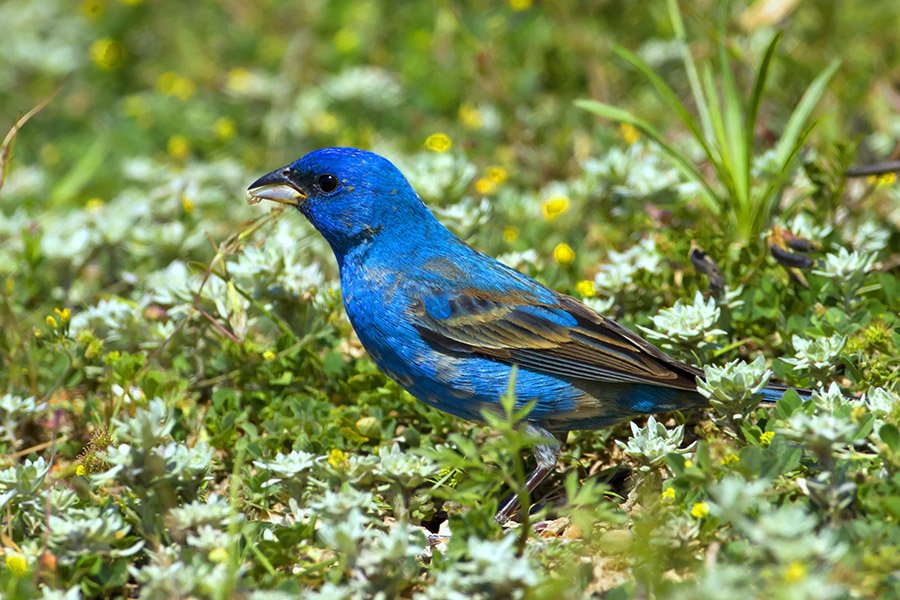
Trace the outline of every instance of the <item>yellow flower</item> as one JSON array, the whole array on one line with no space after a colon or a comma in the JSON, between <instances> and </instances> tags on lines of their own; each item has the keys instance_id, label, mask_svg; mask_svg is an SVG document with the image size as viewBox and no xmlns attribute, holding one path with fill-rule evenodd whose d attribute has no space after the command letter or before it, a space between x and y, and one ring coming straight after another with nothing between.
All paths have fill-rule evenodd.
<instances>
[{"instance_id":1,"label":"yellow flower","mask_svg":"<svg viewBox=\"0 0 900 600\"><path fill-rule=\"evenodd\" d=\"M486 177L483 177L478 179L475 183L475 189L478 194L483 195L488 195L492 193L496 190L497 184L492 180Z\"/></svg>"},{"instance_id":2,"label":"yellow flower","mask_svg":"<svg viewBox=\"0 0 900 600\"><path fill-rule=\"evenodd\" d=\"M181 199L182 208L186 214L193 214L195 207L194 203L187 194L182 194Z\"/></svg>"},{"instance_id":3,"label":"yellow flower","mask_svg":"<svg viewBox=\"0 0 900 600\"><path fill-rule=\"evenodd\" d=\"M524 11L530 8L533 4L533 0L508 0L510 8L516 11Z\"/></svg>"},{"instance_id":4,"label":"yellow flower","mask_svg":"<svg viewBox=\"0 0 900 600\"><path fill-rule=\"evenodd\" d=\"M628 123L622 123L619 128L621 136L626 143L630 145L636 143L640 138L640 134L638 130L632 125Z\"/></svg>"},{"instance_id":5,"label":"yellow flower","mask_svg":"<svg viewBox=\"0 0 900 600\"><path fill-rule=\"evenodd\" d=\"M110 70L121 66L124 62L126 54L124 46L120 43L109 38L101 38L93 42L90 49L91 58L96 65L104 69Z\"/></svg>"},{"instance_id":6,"label":"yellow flower","mask_svg":"<svg viewBox=\"0 0 900 600\"><path fill-rule=\"evenodd\" d=\"M88 200L85 204L85 209L89 212L95 213L99 211L102 207L104 203L100 198L94 197Z\"/></svg>"},{"instance_id":7,"label":"yellow flower","mask_svg":"<svg viewBox=\"0 0 900 600\"><path fill-rule=\"evenodd\" d=\"M693 466L693 462L689 459L687 460L685 460L683 465L685 469L686 468L689 468Z\"/></svg>"},{"instance_id":8,"label":"yellow flower","mask_svg":"<svg viewBox=\"0 0 900 600\"><path fill-rule=\"evenodd\" d=\"M426 138L425 145L427 149L440 153L448 151L452 146L452 141L450 137L444 133L438 132L430 135Z\"/></svg>"},{"instance_id":9,"label":"yellow flower","mask_svg":"<svg viewBox=\"0 0 900 600\"><path fill-rule=\"evenodd\" d=\"M229 71L226 84L229 89L234 92L244 92L250 87L251 77L250 71L244 68L234 68Z\"/></svg>"},{"instance_id":10,"label":"yellow flower","mask_svg":"<svg viewBox=\"0 0 900 600\"><path fill-rule=\"evenodd\" d=\"M739 462L739 457L735 454L732 453L727 455L720 460L720 464L724 465L728 465L733 464Z\"/></svg>"},{"instance_id":11,"label":"yellow flower","mask_svg":"<svg viewBox=\"0 0 900 600\"><path fill-rule=\"evenodd\" d=\"M709 514L709 507L708 503L704 502L698 502L693 505L691 509L691 516L697 519L702 519L706 518Z\"/></svg>"},{"instance_id":12,"label":"yellow flower","mask_svg":"<svg viewBox=\"0 0 900 600\"><path fill-rule=\"evenodd\" d=\"M439 480L445 480L446 484L450 487L455 487L457 483L457 473L453 468L449 467L445 467L440 470L438 477Z\"/></svg>"},{"instance_id":13,"label":"yellow flower","mask_svg":"<svg viewBox=\"0 0 900 600\"><path fill-rule=\"evenodd\" d=\"M578 282L575 287L576 291L583 297L593 297L596 293L594 281L585 279Z\"/></svg>"},{"instance_id":14,"label":"yellow flower","mask_svg":"<svg viewBox=\"0 0 900 600\"><path fill-rule=\"evenodd\" d=\"M222 547L214 547L208 554L208 558L210 562L217 563L225 563L228 561L229 557L228 553L226 549Z\"/></svg>"},{"instance_id":15,"label":"yellow flower","mask_svg":"<svg viewBox=\"0 0 900 600\"><path fill-rule=\"evenodd\" d=\"M85 476L86 474L86 468L82 465L80 464L76 466L75 472L76 476Z\"/></svg>"},{"instance_id":16,"label":"yellow flower","mask_svg":"<svg viewBox=\"0 0 900 600\"><path fill-rule=\"evenodd\" d=\"M568 197L563 195L556 195L545 201L542 206L542 212L544 217L547 221L551 221L568 210L570 205L570 201Z\"/></svg>"},{"instance_id":17,"label":"yellow flower","mask_svg":"<svg viewBox=\"0 0 900 600\"><path fill-rule=\"evenodd\" d=\"M664 489L660 495L660 498L662 501L667 503L675 501L676 494L674 488L670 487Z\"/></svg>"},{"instance_id":18,"label":"yellow flower","mask_svg":"<svg viewBox=\"0 0 900 600\"><path fill-rule=\"evenodd\" d=\"M877 175L871 175L867 177L867 182L878 187L888 187L894 184L897 180L897 174L893 172Z\"/></svg>"},{"instance_id":19,"label":"yellow flower","mask_svg":"<svg viewBox=\"0 0 900 600\"><path fill-rule=\"evenodd\" d=\"M519 229L512 225L504 227L503 232L503 236L504 240L508 243L512 243L516 241L519 237Z\"/></svg>"},{"instance_id":20,"label":"yellow flower","mask_svg":"<svg viewBox=\"0 0 900 600\"><path fill-rule=\"evenodd\" d=\"M458 110L458 117L463 126L469 129L479 129L483 126L484 122L482 115L478 108L470 104L462 104Z\"/></svg>"},{"instance_id":21,"label":"yellow flower","mask_svg":"<svg viewBox=\"0 0 900 600\"><path fill-rule=\"evenodd\" d=\"M554 248L553 253L554 260L559 264L564 266L572 263L575 258L575 252L569 245L563 242L559 244Z\"/></svg>"},{"instance_id":22,"label":"yellow flower","mask_svg":"<svg viewBox=\"0 0 900 600\"><path fill-rule=\"evenodd\" d=\"M770 431L766 431L768 432L763 432L760 436L760 444L764 447L768 447L771 443L774 437L774 432Z\"/></svg>"},{"instance_id":23,"label":"yellow flower","mask_svg":"<svg viewBox=\"0 0 900 600\"><path fill-rule=\"evenodd\" d=\"M340 123L337 117L334 113L327 111L323 111L316 116L315 122L315 126L318 131L325 134L329 134L333 133L337 130Z\"/></svg>"},{"instance_id":24,"label":"yellow flower","mask_svg":"<svg viewBox=\"0 0 900 600\"><path fill-rule=\"evenodd\" d=\"M7 568L17 577L23 576L28 570L28 563L25 556L17 552L7 550L5 561Z\"/></svg>"},{"instance_id":25,"label":"yellow flower","mask_svg":"<svg viewBox=\"0 0 900 600\"><path fill-rule=\"evenodd\" d=\"M333 40L335 48L340 52L344 54L349 54L359 47L360 41L358 33L353 28L345 27L339 30L334 36Z\"/></svg>"},{"instance_id":26,"label":"yellow flower","mask_svg":"<svg viewBox=\"0 0 900 600\"><path fill-rule=\"evenodd\" d=\"M81 11L83 15L93 19L98 18L102 13L104 9L103 1L95 0L84 0L81 4Z\"/></svg>"},{"instance_id":27,"label":"yellow flower","mask_svg":"<svg viewBox=\"0 0 900 600\"><path fill-rule=\"evenodd\" d=\"M508 180L508 175L507 170L500 166L492 166L488 167L485 173L487 178L499 185L504 183Z\"/></svg>"},{"instance_id":28,"label":"yellow flower","mask_svg":"<svg viewBox=\"0 0 900 600\"><path fill-rule=\"evenodd\" d=\"M157 90L166 95L177 97L182 100L186 100L193 96L196 91L196 86L193 81L189 78L182 76L170 71L166 71L157 77L156 86Z\"/></svg>"},{"instance_id":29,"label":"yellow flower","mask_svg":"<svg viewBox=\"0 0 900 600\"><path fill-rule=\"evenodd\" d=\"M788 583L795 583L805 578L807 573L806 567L798 561L792 561L786 568L783 575L784 581Z\"/></svg>"},{"instance_id":30,"label":"yellow flower","mask_svg":"<svg viewBox=\"0 0 900 600\"><path fill-rule=\"evenodd\" d=\"M174 135L169 138L167 145L168 154L173 158L177 160L184 160L190 154L190 143L183 135Z\"/></svg>"},{"instance_id":31,"label":"yellow flower","mask_svg":"<svg viewBox=\"0 0 900 600\"><path fill-rule=\"evenodd\" d=\"M234 120L229 117L220 117L214 122L214 127L218 138L223 141L230 141L236 134L236 124Z\"/></svg>"},{"instance_id":32,"label":"yellow flower","mask_svg":"<svg viewBox=\"0 0 900 600\"><path fill-rule=\"evenodd\" d=\"M270 360L276 356L275 352L274 352L270 350L267 350L263 352L263 358L267 360Z\"/></svg>"},{"instance_id":33,"label":"yellow flower","mask_svg":"<svg viewBox=\"0 0 900 600\"><path fill-rule=\"evenodd\" d=\"M175 84L175 81L178 75L171 71L165 71L156 78L155 86L158 91L164 94L170 94L171 91Z\"/></svg>"},{"instance_id":34,"label":"yellow flower","mask_svg":"<svg viewBox=\"0 0 900 600\"><path fill-rule=\"evenodd\" d=\"M57 322L55 318L51 315L47 315L45 319L46 324L52 328L56 328L57 326Z\"/></svg>"},{"instance_id":35,"label":"yellow flower","mask_svg":"<svg viewBox=\"0 0 900 600\"><path fill-rule=\"evenodd\" d=\"M62 308L64 309L54 308L54 312L59 318L60 323L66 323L70 319L71 315L70 309L66 307Z\"/></svg>"},{"instance_id":36,"label":"yellow flower","mask_svg":"<svg viewBox=\"0 0 900 600\"><path fill-rule=\"evenodd\" d=\"M341 450L334 447L329 453L327 461L329 465L336 469L343 469L346 465L350 456Z\"/></svg>"}]
</instances>

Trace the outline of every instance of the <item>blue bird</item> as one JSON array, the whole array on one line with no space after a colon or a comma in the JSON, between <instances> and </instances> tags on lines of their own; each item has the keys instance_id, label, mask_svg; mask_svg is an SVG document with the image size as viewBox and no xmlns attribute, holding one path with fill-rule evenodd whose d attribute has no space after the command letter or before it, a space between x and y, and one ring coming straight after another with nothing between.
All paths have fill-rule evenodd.
<instances>
[{"instance_id":1,"label":"blue bird","mask_svg":"<svg viewBox=\"0 0 900 600\"><path fill-rule=\"evenodd\" d=\"M702 406L707 402L696 390L701 371L670 357L634 333L569 296L547 289L535 280L468 246L437 220L393 163L374 153L350 148L323 148L259 178L248 188L252 200L269 200L296 206L329 243L339 265L344 307L363 346L380 369L426 405L466 419L480 420L484 411L498 411L515 368L514 391L518 403L534 402L524 427L548 441L534 449L538 465L526 482L529 493L550 473L557 461L567 431L600 428L641 415ZM503 522L519 507L514 497L501 506L496 519ZM785 389L774 386L760 392L763 399L776 400Z\"/></svg>"}]
</instances>

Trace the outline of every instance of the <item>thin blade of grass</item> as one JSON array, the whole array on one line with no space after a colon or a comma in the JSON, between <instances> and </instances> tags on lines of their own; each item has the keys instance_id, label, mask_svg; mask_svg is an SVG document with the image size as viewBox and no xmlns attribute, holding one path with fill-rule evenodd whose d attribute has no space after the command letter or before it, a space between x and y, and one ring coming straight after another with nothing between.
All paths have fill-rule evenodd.
<instances>
[{"instance_id":1,"label":"thin blade of grass","mask_svg":"<svg viewBox=\"0 0 900 600\"><path fill-rule=\"evenodd\" d=\"M732 158L729 153L729 146L724 122L720 108L720 100L710 65L705 65L703 76L703 82L706 89L706 97L710 100L708 108L709 108L710 121L720 161L716 166L718 176L730 196L735 198L736 192L732 176Z\"/></svg>"},{"instance_id":2,"label":"thin blade of grass","mask_svg":"<svg viewBox=\"0 0 900 600\"><path fill-rule=\"evenodd\" d=\"M812 113L824 93L827 86L841 64L839 60L833 60L823 72L819 74L806 90L797 106L793 112L776 147L776 157L779 165L787 164L791 155L795 153L795 148L797 141L801 136Z\"/></svg>"},{"instance_id":3,"label":"thin blade of grass","mask_svg":"<svg viewBox=\"0 0 900 600\"><path fill-rule=\"evenodd\" d=\"M679 49L693 97L707 143L712 143L713 136L708 107L708 102L703 92L696 64L688 46L686 32L679 5L676 0L667 0L667 8L679 47Z\"/></svg>"},{"instance_id":4,"label":"thin blade of grass","mask_svg":"<svg viewBox=\"0 0 900 600\"><path fill-rule=\"evenodd\" d=\"M747 133L744 128L743 107L728 57L724 31L721 32L718 48L719 59L723 89L723 103L725 138L732 161L730 171L736 194L742 204L750 205L750 173L747 167L746 144Z\"/></svg>"},{"instance_id":5,"label":"thin blade of grass","mask_svg":"<svg viewBox=\"0 0 900 600\"><path fill-rule=\"evenodd\" d=\"M751 173L751 162L754 151L754 142L755 130L762 99L762 95L766 84L773 56L779 42L784 32L778 30L773 36L765 52L759 67L751 95L750 102L746 115L745 129L747 133L746 164L745 166L747 173Z\"/></svg>"},{"instance_id":6,"label":"thin blade of grass","mask_svg":"<svg viewBox=\"0 0 900 600\"><path fill-rule=\"evenodd\" d=\"M93 143L83 152L78 160L59 180L50 192L50 204L55 206L75 198L90 182L97 172L104 167L110 148L108 134L100 134L95 139Z\"/></svg>"},{"instance_id":7,"label":"thin blade of grass","mask_svg":"<svg viewBox=\"0 0 900 600\"><path fill-rule=\"evenodd\" d=\"M0 189L2 189L5 179L6 172L9 165L12 145L18 133L25 124L32 118L46 108L61 90L68 80L69 76L66 76L60 84L36 105L28 111L21 117L17 119L5 136L0 146Z\"/></svg>"},{"instance_id":8,"label":"thin blade of grass","mask_svg":"<svg viewBox=\"0 0 900 600\"><path fill-rule=\"evenodd\" d=\"M678 168L690 179L701 185L705 193L702 197L706 206L716 214L720 213L719 197L700 172L682 152L664 140L660 133L649 123L620 108L596 101L590 100L576 100L575 105L585 110L614 121L630 124L655 143L673 160Z\"/></svg>"},{"instance_id":9,"label":"thin blade of grass","mask_svg":"<svg viewBox=\"0 0 900 600\"><path fill-rule=\"evenodd\" d=\"M781 189L785 184L793 169L794 164L808 138L818 123L817 121L811 124L798 135L790 148L785 161L779 163L779 171L766 187L762 198L759 202L760 210L756 212L760 219L764 218L771 213L772 208L777 200ZM765 223L755 223L754 231L760 232L765 227Z\"/></svg>"},{"instance_id":10,"label":"thin blade of grass","mask_svg":"<svg viewBox=\"0 0 900 600\"><path fill-rule=\"evenodd\" d=\"M679 117L688 128L701 146L711 162L715 162L716 158L712 152L705 135L700 129L696 121L676 93L641 57L621 46L614 46L614 52L638 70L651 84L663 100Z\"/></svg>"}]
</instances>

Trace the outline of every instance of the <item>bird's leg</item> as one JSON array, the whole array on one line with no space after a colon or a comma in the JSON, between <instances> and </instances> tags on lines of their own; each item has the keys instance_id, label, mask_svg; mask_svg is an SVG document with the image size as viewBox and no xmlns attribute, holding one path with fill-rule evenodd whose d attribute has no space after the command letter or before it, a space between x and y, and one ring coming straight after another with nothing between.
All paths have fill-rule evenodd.
<instances>
[{"instance_id":1,"label":"bird's leg","mask_svg":"<svg viewBox=\"0 0 900 600\"><path fill-rule=\"evenodd\" d=\"M566 433L553 433L533 423L528 422L525 427L528 433L547 438L549 443L535 446L534 453L537 464L535 469L526 480L525 484L529 497L538 486L550 473L556 465L560 454L561 444L565 439ZM515 513L520 509L519 494L513 493L502 503L495 515L495 520L498 524L502 525Z\"/></svg>"}]
</instances>

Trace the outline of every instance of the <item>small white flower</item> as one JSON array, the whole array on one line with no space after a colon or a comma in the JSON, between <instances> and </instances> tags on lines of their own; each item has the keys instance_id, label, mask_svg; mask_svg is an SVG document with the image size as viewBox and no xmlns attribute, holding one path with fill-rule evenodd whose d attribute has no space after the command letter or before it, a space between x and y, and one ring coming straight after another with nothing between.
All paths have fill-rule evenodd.
<instances>
[{"instance_id":1,"label":"small white flower","mask_svg":"<svg viewBox=\"0 0 900 600\"><path fill-rule=\"evenodd\" d=\"M697 291L691 304L685 304L680 298L673 307L661 310L658 315L651 318L655 329L640 327L651 339L685 344L690 343L695 343L702 347L714 342L719 336L724 335L725 331L714 327L719 319L721 311L713 297L704 300L701 292Z\"/></svg>"},{"instance_id":2,"label":"small white flower","mask_svg":"<svg viewBox=\"0 0 900 600\"><path fill-rule=\"evenodd\" d=\"M870 412L878 414L887 414L893 411L900 401L900 395L880 387L872 387L861 398L859 402L864 403Z\"/></svg>"},{"instance_id":3,"label":"small white flower","mask_svg":"<svg viewBox=\"0 0 900 600\"><path fill-rule=\"evenodd\" d=\"M620 292L633 282L634 276L640 271L655 272L662 260L662 256L657 250L655 242L652 238L646 238L621 253L612 249L608 254L606 263L600 266L594 281L597 288L613 293Z\"/></svg>"},{"instance_id":4,"label":"small white flower","mask_svg":"<svg viewBox=\"0 0 900 600\"><path fill-rule=\"evenodd\" d=\"M141 308L136 304L117 297L113 297L108 299L100 300L98 304L85 310L77 312L71 318L71 330L76 332L82 329L100 328L109 332L111 338L116 338L122 332L137 326L140 322Z\"/></svg>"},{"instance_id":5,"label":"small white flower","mask_svg":"<svg viewBox=\"0 0 900 600\"><path fill-rule=\"evenodd\" d=\"M595 296L590 298L585 298L581 301L588 307L601 314L607 313L614 306L615 302L614 298L603 298Z\"/></svg>"},{"instance_id":6,"label":"small white flower","mask_svg":"<svg viewBox=\"0 0 900 600\"><path fill-rule=\"evenodd\" d=\"M440 471L440 467L431 459L402 451L396 442L390 449L383 446L379 449L378 455L380 460L378 467L381 476L392 481L396 481L405 487L412 488L424 482L426 478L436 474Z\"/></svg>"},{"instance_id":7,"label":"small white flower","mask_svg":"<svg viewBox=\"0 0 900 600\"><path fill-rule=\"evenodd\" d=\"M765 360L762 354L749 364L737 359L722 366L708 365L704 367L704 380L698 380L698 392L709 399L714 407L723 409L733 414L743 414L755 407L756 403L753 399L767 384L772 372L765 367Z\"/></svg>"},{"instance_id":8,"label":"small white flower","mask_svg":"<svg viewBox=\"0 0 900 600\"><path fill-rule=\"evenodd\" d=\"M315 466L315 455L307 452L295 450L288 454L278 453L274 459L270 461L253 461L255 466L266 471L269 471L283 478L290 478L302 473L309 471Z\"/></svg>"},{"instance_id":9,"label":"small white flower","mask_svg":"<svg viewBox=\"0 0 900 600\"><path fill-rule=\"evenodd\" d=\"M540 268L542 263L536 251L532 249L528 249L523 251L518 251L508 252L497 256L497 260L512 268L521 270L526 267L530 266Z\"/></svg>"},{"instance_id":10,"label":"small white flower","mask_svg":"<svg viewBox=\"0 0 900 600\"><path fill-rule=\"evenodd\" d=\"M830 253L825 256L820 267L812 272L827 277L843 280L867 273L873 268L876 258L876 254L856 251L850 252L842 246L837 253Z\"/></svg>"},{"instance_id":11,"label":"small white flower","mask_svg":"<svg viewBox=\"0 0 900 600\"><path fill-rule=\"evenodd\" d=\"M633 282L633 277L637 270L635 266L626 262L612 262L600 266L594 280L596 288L607 291L614 294L620 292L627 286Z\"/></svg>"},{"instance_id":12,"label":"small white flower","mask_svg":"<svg viewBox=\"0 0 900 600\"><path fill-rule=\"evenodd\" d=\"M447 199L461 198L478 171L475 166L462 156L454 152L422 152L406 158L394 156L394 161L404 174L417 192L427 201L433 203L442 201L446 203ZM439 208L439 205L432 204L432 209Z\"/></svg>"},{"instance_id":13,"label":"small white flower","mask_svg":"<svg viewBox=\"0 0 900 600\"><path fill-rule=\"evenodd\" d=\"M21 425L46 408L46 403L38 403L33 396L26 397L16 396L8 393L0 396L0 437L13 445L13 447L18 447L22 441L16 437L16 431Z\"/></svg>"},{"instance_id":14,"label":"small white flower","mask_svg":"<svg viewBox=\"0 0 900 600\"><path fill-rule=\"evenodd\" d=\"M377 108L390 108L396 106L402 101L403 91L399 78L394 74L384 69L373 66L364 66L345 69L327 81L322 87L323 91L332 98L339 101L350 101Z\"/></svg>"},{"instance_id":15,"label":"small white flower","mask_svg":"<svg viewBox=\"0 0 900 600\"><path fill-rule=\"evenodd\" d=\"M831 382L827 388L821 388L813 392L812 397L813 401L818 409L823 409L827 412L833 412L837 409L845 404L847 400L844 396L836 382Z\"/></svg>"},{"instance_id":16,"label":"small white flower","mask_svg":"<svg viewBox=\"0 0 900 600\"><path fill-rule=\"evenodd\" d=\"M835 334L829 337L823 337L807 340L796 335L792 335L792 344L795 349L795 356L791 358L782 358L783 361L793 366L798 370L805 371L813 369L830 371L833 367L836 360L846 344L846 337Z\"/></svg>"},{"instance_id":17,"label":"small white flower","mask_svg":"<svg viewBox=\"0 0 900 600\"><path fill-rule=\"evenodd\" d=\"M858 224L846 230L843 234L843 239L855 250L861 252L877 252L885 248L890 238L891 233L888 229L881 226L874 220L869 220Z\"/></svg>"},{"instance_id":18,"label":"small white flower","mask_svg":"<svg viewBox=\"0 0 900 600\"><path fill-rule=\"evenodd\" d=\"M645 427L638 427L634 422L630 423L632 435L627 442L616 440L616 444L631 456L641 457L648 463L640 469L649 470L650 466L658 464L669 454L677 453L683 455L689 453L697 443L695 442L685 448L680 448L684 434L684 425L679 425L670 430L660 423L651 415L648 419Z\"/></svg>"},{"instance_id":19,"label":"small white flower","mask_svg":"<svg viewBox=\"0 0 900 600\"><path fill-rule=\"evenodd\" d=\"M796 235L811 240L822 240L832 232L832 227L829 225L820 225L816 223L813 217L806 213L798 213L786 227L790 231Z\"/></svg>"},{"instance_id":20,"label":"small white flower","mask_svg":"<svg viewBox=\"0 0 900 600\"><path fill-rule=\"evenodd\" d=\"M803 412L798 412L791 417L784 428L778 431L789 438L801 441L811 447L815 447L821 443L827 444L833 447L838 447L848 444L851 440L851 435L856 428L855 424L843 418L827 413L821 413L810 416Z\"/></svg>"}]
</instances>

